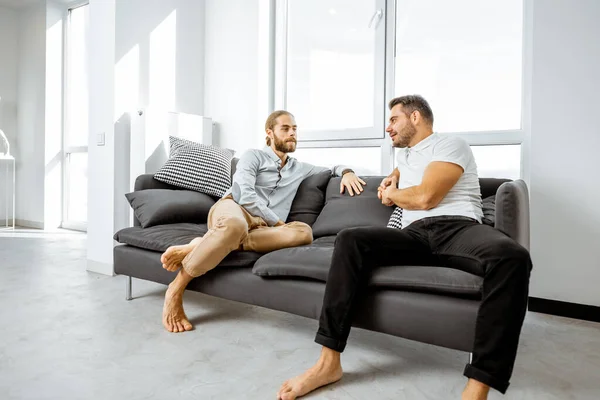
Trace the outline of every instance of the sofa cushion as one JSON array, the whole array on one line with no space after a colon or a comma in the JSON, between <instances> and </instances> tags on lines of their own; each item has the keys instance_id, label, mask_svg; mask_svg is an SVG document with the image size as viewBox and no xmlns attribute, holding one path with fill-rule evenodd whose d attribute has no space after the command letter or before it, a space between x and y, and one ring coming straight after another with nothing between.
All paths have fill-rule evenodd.
<instances>
[{"instance_id":1,"label":"sofa cushion","mask_svg":"<svg viewBox=\"0 0 600 400\"><path fill-rule=\"evenodd\" d=\"M343 229L351 227L370 226L386 227L394 207L388 207L381 204L381 200L377 199L377 189L383 177L361 177L368 185L363 186L364 190L360 195L351 196L345 191L343 195L339 193L341 177L331 178L328 184L326 192L326 202L324 207L313 226L313 236L318 237L330 235L335 235Z\"/></svg>"},{"instance_id":2,"label":"sofa cushion","mask_svg":"<svg viewBox=\"0 0 600 400\"><path fill-rule=\"evenodd\" d=\"M210 208L215 204L215 200L209 196L202 193L186 190L148 189L149 190L134 191L125 195L142 227L146 228L158 225L180 223L184 222L197 223L206 222Z\"/></svg>"},{"instance_id":3,"label":"sofa cushion","mask_svg":"<svg viewBox=\"0 0 600 400\"><path fill-rule=\"evenodd\" d=\"M369 285L373 287L388 288L433 293L437 293L476 298L480 298L483 278L459 270L427 265L423 266L392 266L375 268L372 274ZM325 282L327 279L333 252L333 247L329 236L326 241L317 240L311 245L279 250L264 255L254 264L253 273L263 277L274 277L307 278Z\"/></svg>"},{"instance_id":4,"label":"sofa cushion","mask_svg":"<svg viewBox=\"0 0 600 400\"><path fill-rule=\"evenodd\" d=\"M331 171L327 170L315 175L309 177L303 180L296 193L286 222L298 221L303 222L311 226L313 225L322 210L325 203L325 192L329 181L331 177Z\"/></svg>"},{"instance_id":5,"label":"sofa cushion","mask_svg":"<svg viewBox=\"0 0 600 400\"><path fill-rule=\"evenodd\" d=\"M121 243L140 248L159 252L163 252L170 246L187 244L193 239L199 236L203 236L207 231L206 224L179 223L181 224L158 225L150 228L132 227L121 230L114 235L114 239ZM233 251L218 265L228 267L250 267L262 255L258 253L246 251Z\"/></svg>"}]
</instances>

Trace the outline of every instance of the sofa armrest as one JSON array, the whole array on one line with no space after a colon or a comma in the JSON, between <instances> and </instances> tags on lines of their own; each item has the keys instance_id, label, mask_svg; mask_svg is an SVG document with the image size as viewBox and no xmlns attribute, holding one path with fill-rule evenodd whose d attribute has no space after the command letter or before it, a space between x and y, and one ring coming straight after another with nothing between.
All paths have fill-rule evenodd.
<instances>
[{"instance_id":1,"label":"sofa armrest","mask_svg":"<svg viewBox=\"0 0 600 400\"><path fill-rule=\"evenodd\" d=\"M136 191L150 189L160 189L181 190L185 190L180 187L178 187L159 181L155 179L153 174L144 174L137 177L134 187L135 192Z\"/></svg>"},{"instance_id":2,"label":"sofa armrest","mask_svg":"<svg viewBox=\"0 0 600 400\"><path fill-rule=\"evenodd\" d=\"M529 250L530 244L530 221L529 198L528 189L526 183L520 179L514 181L503 183L497 190L495 203L496 205L496 218L495 227L508 235L524 247Z\"/></svg>"}]
</instances>

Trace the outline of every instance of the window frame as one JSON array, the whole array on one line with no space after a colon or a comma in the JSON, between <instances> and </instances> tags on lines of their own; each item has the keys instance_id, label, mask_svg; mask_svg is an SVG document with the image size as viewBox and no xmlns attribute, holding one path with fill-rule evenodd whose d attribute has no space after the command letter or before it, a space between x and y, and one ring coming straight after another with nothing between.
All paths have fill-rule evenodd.
<instances>
[{"instance_id":1,"label":"window frame","mask_svg":"<svg viewBox=\"0 0 600 400\"><path fill-rule=\"evenodd\" d=\"M387 48L386 40L389 23L388 17L388 11L386 7L387 0L374 0L376 12L382 10L382 15L376 24L375 43L375 53L373 61L375 66L374 77L374 86L373 126L369 127L334 130L320 130L308 131L299 137L299 141L326 141L347 140L384 139L385 113L381 110L385 109L385 98L383 94L385 90L385 76L387 72L385 63ZM286 109L288 100L287 86L289 46L289 12L290 0L279 0L276 4L276 10L275 27L276 31L275 74L275 108ZM373 23L377 14L373 14ZM370 16L365 16L366 21Z\"/></svg>"},{"instance_id":2,"label":"window frame","mask_svg":"<svg viewBox=\"0 0 600 400\"><path fill-rule=\"evenodd\" d=\"M69 136L69 116L70 104L69 91L70 87L69 70L70 44L71 12L76 9L90 5L88 0L73 2L67 5L63 17L63 82L63 116L62 155L62 205L61 228L78 231L87 232L87 221L75 221L69 219L69 206L68 202L70 185L69 184L69 171L70 155L76 153L88 153L89 142L87 146L73 146L68 144Z\"/></svg>"}]
</instances>

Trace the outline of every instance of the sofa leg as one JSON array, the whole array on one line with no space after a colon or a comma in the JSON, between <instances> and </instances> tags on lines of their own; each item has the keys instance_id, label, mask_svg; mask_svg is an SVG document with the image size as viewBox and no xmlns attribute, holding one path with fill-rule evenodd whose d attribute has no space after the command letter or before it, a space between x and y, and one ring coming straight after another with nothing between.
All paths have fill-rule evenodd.
<instances>
[{"instance_id":1,"label":"sofa leg","mask_svg":"<svg viewBox=\"0 0 600 400\"><path fill-rule=\"evenodd\" d=\"M128 301L132 300L132 277L130 276L127 277L126 286L126 300Z\"/></svg>"}]
</instances>

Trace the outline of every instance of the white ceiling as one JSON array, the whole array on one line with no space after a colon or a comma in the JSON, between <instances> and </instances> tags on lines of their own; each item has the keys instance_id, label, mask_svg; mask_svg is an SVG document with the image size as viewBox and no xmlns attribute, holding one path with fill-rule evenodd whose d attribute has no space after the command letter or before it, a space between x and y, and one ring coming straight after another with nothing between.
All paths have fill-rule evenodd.
<instances>
[{"instance_id":1,"label":"white ceiling","mask_svg":"<svg viewBox=\"0 0 600 400\"><path fill-rule=\"evenodd\" d=\"M46 0L0 0L0 6L18 9L23 8L30 6L34 4L44 3ZM56 3L63 4L69 4L75 2L72 0L52 0Z\"/></svg>"}]
</instances>

